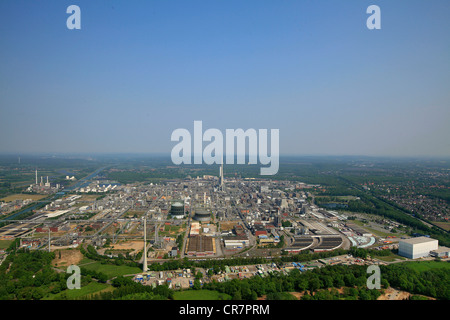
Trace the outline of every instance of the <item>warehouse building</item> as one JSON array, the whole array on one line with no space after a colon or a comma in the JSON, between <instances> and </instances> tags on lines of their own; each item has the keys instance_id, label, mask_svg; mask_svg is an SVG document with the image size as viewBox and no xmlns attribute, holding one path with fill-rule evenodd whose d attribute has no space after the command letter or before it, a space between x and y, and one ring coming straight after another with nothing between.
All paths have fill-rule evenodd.
<instances>
[{"instance_id":1,"label":"warehouse building","mask_svg":"<svg viewBox=\"0 0 450 320\"><path fill-rule=\"evenodd\" d=\"M412 238L404 240L399 240L399 245L398 254L407 258L411 259L415 259L428 256L430 255L430 252L438 249L438 240L427 237L415 237L417 238Z\"/></svg>"},{"instance_id":2,"label":"warehouse building","mask_svg":"<svg viewBox=\"0 0 450 320\"><path fill-rule=\"evenodd\" d=\"M430 255L434 257L444 258L448 258L450 255L450 248L442 246L439 247L439 248L430 252Z\"/></svg>"},{"instance_id":3,"label":"warehouse building","mask_svg":"<svg viewBox=\"0 0 450 320\"><path fill-rule=\"evenodd\" d=\"M248 246L249 246L250 243L248 237L244 236L246 235L241 235L239 236L233 236L223 237L224 244L226 249L230 249L241 248Z\"/></svg>"},{"instance_id":4,"label":"warehouse building","mask_svg":"<svg viewBox=\"0 0 450 320\"><path fill-rule=\"evenodd\" d=\"M213 237L200 235L193 235L188 238L187 247L186 251L188 256L203 256L214 255L216 251L215 246L215 242Z\"/></svg>"}]
</instances>

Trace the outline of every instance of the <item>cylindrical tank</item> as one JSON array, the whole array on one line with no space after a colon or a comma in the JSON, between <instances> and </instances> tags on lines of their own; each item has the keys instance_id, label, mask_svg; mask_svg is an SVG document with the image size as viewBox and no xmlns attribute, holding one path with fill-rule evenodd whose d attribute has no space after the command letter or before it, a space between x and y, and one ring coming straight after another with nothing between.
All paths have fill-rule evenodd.
<instances>
[{"instance_id":1,"label":"cylindrical tank","mask_svg":"<svg viewBox=\"0 0 450 320\"><path fill-rule=\"evenodd\" d=\"M184 216L184 206L183 202L179 201L175 202L171 205L171 207L170 214L173 216Z\"/></svg>"},{"instance_id":2,"label":"cylindrical tank","mask_svg":"<svg viewBox=\"0 0 450 320\"><path fill-rule=\"evenodd\" d=\"M195 214L193 218L195 220L204 222L206 221L210 221L211 217L211 213L207 210L204 208L196 208L195 210Z\"/></svg>"}]
</instances>

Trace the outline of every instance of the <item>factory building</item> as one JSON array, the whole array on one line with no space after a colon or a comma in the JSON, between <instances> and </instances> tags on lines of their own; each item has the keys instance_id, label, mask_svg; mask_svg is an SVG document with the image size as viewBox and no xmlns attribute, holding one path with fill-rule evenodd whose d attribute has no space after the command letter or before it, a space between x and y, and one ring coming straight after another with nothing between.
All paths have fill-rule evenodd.
<instances>
[{"instance_id":1,"label":"factory building","mask_svg":"<svg viewBox=\"0 0 450 320\"><path fill-rule=\"evenodd\" d=\"M441 246L437 249L430 252L430 255L434 257L444 258L448 258L450 255L450 248Z\"/></svg>"},{"instance_id":2,"label":"factory building","mask_svg":"<svg viewBox=\"0 0 450 320\"><path fill-rule=\"evenodd\" d=\"M226 249L230 249L241 248L249 246L250 242L248 238L244 235L239 235L241 236L233 236L223 237L223 239L224 245Z\"/></svg>"},{"instance_id":3,"label":"factory building","mask_svg":"<svg viewBox=\"0 0 450 320\"><path fill-rule=\"evenodd\" d=\"M216 251L214 238L212 237L200 235L193 235L188 238L186 252L188 256L203 256L214 255Z\"/></svg>"},{"instance_id":4,"label":"factory building","mask_svg":"<svg viewBox=\"0 0 450 320\"><path fill-rule=\"evenodd\" d=\"M415 259L428 256L430 255L430 252L438 249L438 240L426 237L415 237L417 238L412 238L399 241L399 245L398 254L407 258L411 259Z\"/></svg>"}]
</instances>

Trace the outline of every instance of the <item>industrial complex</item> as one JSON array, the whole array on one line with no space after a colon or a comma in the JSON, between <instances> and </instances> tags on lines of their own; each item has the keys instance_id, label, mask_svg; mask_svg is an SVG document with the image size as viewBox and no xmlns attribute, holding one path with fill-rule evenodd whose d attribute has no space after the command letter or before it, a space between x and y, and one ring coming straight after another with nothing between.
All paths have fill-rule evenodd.
<instances>
[{"instance_id":1,"label":"industrial complex","mask_svg":"<svg viewBox=\"0 0 450 320\"><path fill-rule=\"evenodd\" d=\"M173 288L192 287L193 276L188 269L157 273L148 271L148 264L169 259L222 259L230 257L272 257L309 252L326 252L354 247L376 249L398 249L398 255L409 259L448 258L449 249L438 245L438 240L423 236L408 238L377 236L374 228L383 228L374 222L368 227L349 218L347 214L323 208L308 200L311 196L310 189L320 187L297 182L248 179L235 176L224 179L224 166L220 165L218 176L207 175L192 178L167 180L161 183L143 183L121 184L94 176L69 190L61 191L61 186L51 200L24 220L9 219L10 223L0 228L0 240L21 239L20 245L31 250L39 249L52 251L91 245L101 254L115 257L125 254L132 257L142 253L138 261L143 264L143 271L134 276L134 280L151 285L169 283ZM269 271L287 272L298 267L302 271L331 264L383 264L387 262L375 259L362 261L349 256L343 256L330 259L323 259L299 266L293 264L258 266L253 265L233 267L215 279L219 281L256 275L264 276ZM94 189L103 193L88 194L84 191ZM37 179L33 189L42 187ZM388 225L400 225L386 220Z\"/></svg>"}]
</instances>

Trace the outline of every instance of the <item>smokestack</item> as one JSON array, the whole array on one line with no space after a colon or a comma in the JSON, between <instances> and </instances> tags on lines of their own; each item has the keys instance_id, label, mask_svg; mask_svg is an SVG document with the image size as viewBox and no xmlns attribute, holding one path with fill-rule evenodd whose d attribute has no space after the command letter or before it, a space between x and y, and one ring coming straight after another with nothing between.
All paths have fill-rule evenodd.
<instances>
[{"instance_id":1,"label":"smokestack","mask_svg":"<svg viewBox=\"0 0 450 320\"><path fill-rule=\"evenodd\" d=\"M51 252L51 233L50 226L48 226L48 252Z\"/></svg>"},{"instance_id":2,"label":"smokestack","mask_svg":"<svg viewBox=\"0 0 450 320\"><path fill-rule=\"evenodd\" d=\"M38 185L38 173L36 168L36 174L35 172L36 178L36 185Z\"/></svg>"},{"instance_id":3,"label":"smokestack","mask_svg":"<svg viewBox=\"0 0 450 320\"><path fill-rule=\"evenodd\" d=\"M143 272L147 272L148 271L147 260L146 240L146 230L147 232L146 226L146 222L147 216L145 216L144 219L144 249L143 256L144 254L143 268Z\"/></svg>"},{"instance_id":4,"label":"smokestack","mask_svg":"<svg viewBox=\"0 0 450 320\"><path fill-rule=\"evenodd\" d=\"M219 187L222 192L224 189L224 179L223 175L224 173L223 162L220 167L220 174L219 181L220 179Z\"/></svg>"}]
</instances>

